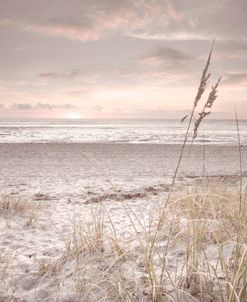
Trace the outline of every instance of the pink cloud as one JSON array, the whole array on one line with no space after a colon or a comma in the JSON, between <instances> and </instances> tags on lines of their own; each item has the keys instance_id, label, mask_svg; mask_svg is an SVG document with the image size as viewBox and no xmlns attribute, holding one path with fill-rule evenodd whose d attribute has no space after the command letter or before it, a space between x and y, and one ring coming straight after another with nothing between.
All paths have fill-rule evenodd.
<instances>
[{"instance_id":1,"label":"pink cloud","mask_svg":"<svg viewBox=\"0 0 247 302\"><path fill-rule=\"evenodd\" d=\"M226 87L233 88L243 88L243 86L247 86L247 73L241 72L229 72L224 76L222 84Z\"/></svg>"},{"instance_id":2,"label":"pink cloud","mask_svg":"<svg viewBox=\"0 0 247 302\"><path fill-rule=\"evenodd\" d=\"M161 29L172 23L180 23L184 21L183 14L174 6L173 2L168 0L163 2L154 0L149 1L141 0L136 1L110 2L99 2L94 5L88 4L87 9L81 11L80 15L76 16L76 12L73 19L64 18L60 16L55 19L41 20L39 17L36 21L25 19L4 19L0 24L0 26L15 26L22 30L41 34L49 36L59 36L74 40L87 41L94 41L119 33L128 35L151 31L153 27Z\"/></svg>"}]
</instances>

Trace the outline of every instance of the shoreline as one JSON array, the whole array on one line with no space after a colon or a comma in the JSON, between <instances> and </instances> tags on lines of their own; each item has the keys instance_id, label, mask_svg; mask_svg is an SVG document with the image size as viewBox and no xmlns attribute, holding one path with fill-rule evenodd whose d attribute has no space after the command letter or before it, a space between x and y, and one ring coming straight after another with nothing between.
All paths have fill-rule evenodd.
<instances>
[{"instance_id":1,"label":"shoreline","mask_svg":"<svg viewBox=\"0 0 247 302\"><path fill-rule=\"evenodd\" d=\"M183 145L183 143L169 143L139 142L110 142L112 141L107 142L103 141L95 142L67 142L63 141L59 142L46 141L42 142L37 142L33 141L35 142L0 142L0 146L3 145L31 145L35 144L40 145L89 145L129 145L140 146L138 145L145 146L151 146L149 145L160 146L177 147ZM238 143L236 140L236 143L212 143L204 142L206 143L200 142L201 143L196 142L193 143L193 147L203 147L201 146L210 147L221 147L219 146L232 148L234 147L238 148ZM247 148L247 143L241 143L241 148ZM190 144L189 140L186 145L188 149L189 148Z\"/></svg>"}]
</instances>

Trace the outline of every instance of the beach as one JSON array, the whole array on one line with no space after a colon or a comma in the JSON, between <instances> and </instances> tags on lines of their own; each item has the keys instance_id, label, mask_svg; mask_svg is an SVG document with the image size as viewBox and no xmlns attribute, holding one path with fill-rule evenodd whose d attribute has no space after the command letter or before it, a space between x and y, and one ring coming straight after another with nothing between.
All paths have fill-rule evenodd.
<instances>
[{"instance_id":1,"label":"beach","mask_svg":"<svg viewBox=\"0 0 247 302\"><path fill-rule=\"evenodd\" d=\"M1 270L0 301L142 301L151 301L147 275L143 253L137 234L146 239L143 227L150 231L155 228L162 208L166 199L182 145L142 144L60 143L2 143L0 149L1 181L1 229L0 240ZM188 190L201 179L208 179L212 186L235 187L239 185L239 153L238 146L228 145L194 145L189 153L190 147L186 148L174 191L176 196L187 186ZM176 247L171 249L166 256L172 275L175 268L178 274L184 274L183 264L186 251L180 243ZM122 288L124 298L115 293L114 286L123 286L124 279L118 280L120 273L128 279L128 286L136 286L140 289L127 289L136 293L132 300L125 297L127 290ZM242 146L242 166L246 168L247 146ZM184 218L181 214L179 224L182 230L186 229ZM174 295L170 281L166 285L169 295ZM165 242L161 241L158 246L163 251ZM190 294L186 294L183 301L190 301ZM168 208L168 223L173 215ZM113 289L109 289L109 284L114 283ZM242 170L244 180L247 172ZM107 242L102 242L103 235ZM110 295L116 295L115 300Z\"/></svg>"}]
</instances>

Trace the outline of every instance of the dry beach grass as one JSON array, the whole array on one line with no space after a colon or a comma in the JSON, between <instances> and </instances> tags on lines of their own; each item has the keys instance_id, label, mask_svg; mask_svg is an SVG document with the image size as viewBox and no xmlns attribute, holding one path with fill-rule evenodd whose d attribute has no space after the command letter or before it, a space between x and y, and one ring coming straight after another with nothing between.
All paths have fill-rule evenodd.
<instances>
[{"instance_id":1,"label":"dry beach grass","mask_svg":"<svg viewBox=\"0 0 247 302\"><path fill-rule=\"evenodd\" d=\"M56 224L39 225L38 220L30 226L26 226L25 220L18 220L18 216L13 216L8 224L5 238L2 242L1 256L1 301L246 301L247 287L247 245L246 203L245 202L240 213L239 191L233 186L206 182L175 191L165 210L161 195L152 201L118 201L114 207L112 202L103 202L99 204L89 205L87 214L79 207L70 220L70 230L65 237L59 229L55 232L46 231L50 228L56 229ZM7 241L13 239L13 233L18 232L21 222L23 241L35 231L40 237L32 239L33 248L41 251L36 254L28 253L26 263L23 259L26 253L20 243L7 245ZM42 232L51 242L40 249ZM163 222L157 232L157 224L162 214ZM8 252L3 250L4 245L8 248Z\"/></svg>"}]
</instances>

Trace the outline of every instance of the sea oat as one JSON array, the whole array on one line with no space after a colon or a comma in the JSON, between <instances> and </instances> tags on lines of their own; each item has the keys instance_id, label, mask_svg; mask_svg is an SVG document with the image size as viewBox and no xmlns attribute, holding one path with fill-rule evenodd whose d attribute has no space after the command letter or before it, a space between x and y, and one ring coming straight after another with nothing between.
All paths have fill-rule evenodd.
<instances>
[{"instance_id":1,"label":"sea oat","mask_svg":"<svg viewBox=\"0 0 247 302\"><path fill-rule=\"evenodd\" d=\"M212 88L206 101L203 108L199 114L199 116L196 120L194 126L193 140L196 138L198 134L198 130L201 123L204 118L212 112L206 110L210 108L214 105L213 104L217 97L217 89L221 80L221 76L213 87Z\"/></svg>"},{"instance_id":2,"label":"sea oat","mask_svg":"<svg viewBox=\"0 0 247 302\"><path fill-rule=\"evenodd\" d=\"M212 44L212 46L208 57L207 62L204 69L203 70L200 83L198 89L194 102L194 107L196 107L202 96L204 92L207 87L208 81L211 75L211 73L208 73L209 65L210 67L211 57L212 53L215 41L215 39Z\"/></svg>"}]
</instances>

